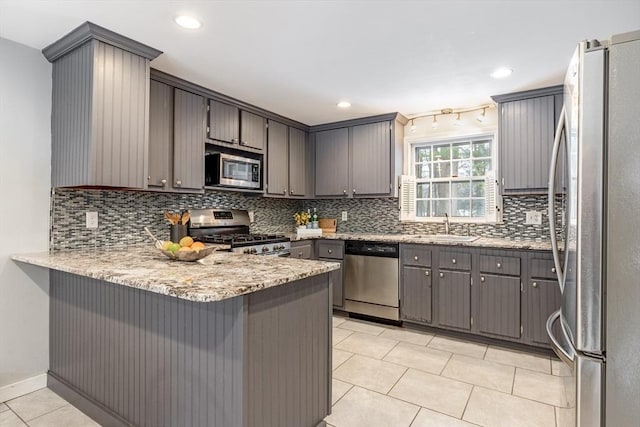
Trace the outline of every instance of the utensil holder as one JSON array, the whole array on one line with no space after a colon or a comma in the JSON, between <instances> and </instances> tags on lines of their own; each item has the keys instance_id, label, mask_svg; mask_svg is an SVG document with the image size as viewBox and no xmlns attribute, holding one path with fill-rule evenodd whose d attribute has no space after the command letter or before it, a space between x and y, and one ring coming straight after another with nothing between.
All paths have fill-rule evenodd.
<instances>
[{"instance_id":1,"label":"utensil holder","mask_svg":"<svg viewBox=\"0 0 640 427\"><path fill-rule=\"evenodd\" d=\"M177 224L175 225L170 225L170 240L173 242L178 243L183 237L187 236L187 226L184 224Z\"/></svg>"}]
</instances>

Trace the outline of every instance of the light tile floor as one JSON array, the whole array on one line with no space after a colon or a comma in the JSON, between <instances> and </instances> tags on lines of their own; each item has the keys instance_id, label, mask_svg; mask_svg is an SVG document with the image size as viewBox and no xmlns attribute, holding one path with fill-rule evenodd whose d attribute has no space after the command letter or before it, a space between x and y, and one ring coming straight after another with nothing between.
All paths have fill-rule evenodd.
<instances>
[{"instance_id":1,"label":"light tile floor","mask_svg":"<svg viewBox=\"0 0 640 427\"><path fill-rule=\"evenodd\" d=\"M334 316L333 323L333 348L332 414L325 418L330 427L463 427L476 426L499 427L565 427L574 425L573 412L568 407L571 390L570 371L558 359L388 326ZM74 426L98 426L95 422L50 390L45 388L13 400L0 404L0 427L39 426L61 427Z\"/></svg>"},{"instance_id":2,"label":"light tile floor","mask_svg":"<svg viewBox=\"0 0 640 427\"><path fill-rule=\"evenodd\" d=\"M569 403L572 382L571 373L562 362L554 358L425 333L335 316L333 320L333 379L332 414L326 418L328 425L336 427L388 426L399 427L463 427L476 426L499 427L566 427L575 425Z\"/></svg>"}]
</instances>

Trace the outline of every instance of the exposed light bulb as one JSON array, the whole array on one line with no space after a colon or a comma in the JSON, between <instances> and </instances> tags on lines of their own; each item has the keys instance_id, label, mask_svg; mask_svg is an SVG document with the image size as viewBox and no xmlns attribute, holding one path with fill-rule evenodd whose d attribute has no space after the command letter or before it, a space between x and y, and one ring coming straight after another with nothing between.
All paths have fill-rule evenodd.
<instances>
[{"instance_id":1,"label":"exposed light bulb","mask_svg":"<svg viewBox=\"0 0 640 427\"><path fill-rule=\"evenodd\" d=\"M340 108L349 108L351 105L351 103L347 101L341 101L337 103L337 106Z\"/></svg>"},{"instance_id":2,"label":"exposed light bulb","mask_svg":"<svg viewBox=\"0 0 640 427\"><path fill-rule=\"evenodd\" d=\"M455 126L459 126L461 125L460 114L461 113L457 113L457 117L453 124Z\"/></svg>"},{"instance_id":3,"label":"exposed light bulb","mask_svg":"<svg viewBox=\"0 0 640 427\"><path fill-rule=\"evenodd\" d=\"M482 111L482 113L477 116L476 119L478 122L483 123L484 123L486 119L486 115L485 114L486 108L483 108Z\"/></svg>"},{"instance_id":4,"label":"exposed light bulb","mask_svg":"<svg viewBox=\"0 0 640 427\"><path fill-rule=\"evenodd\" d=\"M437 117L435 114L433 117L432 128L435 129L438 127Z\"/></svg>"},{"instance_id":5,"label":"exposed light bulb","mask_svg":"<svg viewBox=\"0 0 640 427\"><path fill-rule=\"evenodd\" d=\"M410 128L411 132L415 132L417 127L414 123L414 119L411 120L411 124Z\"/></svg>"},{"instance_id":6,"label":"exposed light bulb","mask_svg":"<svg viewBox=\"0 0 640 427\"><path fill-rule=\"evenodd\" d=\"M197 29L201 27L201 22L192 16L182 15L175 18L175 22L182 27L188 29Z\"/></svg>"}]
</instances>

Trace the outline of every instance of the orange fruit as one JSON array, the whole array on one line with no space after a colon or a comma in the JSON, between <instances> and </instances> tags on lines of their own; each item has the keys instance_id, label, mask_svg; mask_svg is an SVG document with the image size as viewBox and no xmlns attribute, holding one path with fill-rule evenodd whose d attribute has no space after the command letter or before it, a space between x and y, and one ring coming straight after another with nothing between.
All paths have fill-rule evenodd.
<instances>
[{"instance_id":1,"label":"orange fruit","mask_svg":"<svg viewBox=\"0 0 640 427\"><path fill-rule=\"evenodd\" d=\"M191 248L187 246L185 246L181 247L178 251L179 252L191 252L192 250Z\"/></svg>"},{"instance_id":2,"label":"orange fruit","mask_svg":"<svg viewBox=\"0 0 640 427\"><path fill-rule=\"evenodd\" d=\"M205 247L205 245L201 242L194 242L190 247L192 248L190 249L197 250L204 249Z\"/></svg>"},{"instance_id":3,"label":"orange fruit","mask_svg":"<svg viewBox=\"0 0 640 427\"><path fill-rule=\"evenodd\" d=\"M194 242L192 238L188 236L186 236L181 239L179 243L181 247L187 247L191 246Z\"/></svg>"}]
</instances>

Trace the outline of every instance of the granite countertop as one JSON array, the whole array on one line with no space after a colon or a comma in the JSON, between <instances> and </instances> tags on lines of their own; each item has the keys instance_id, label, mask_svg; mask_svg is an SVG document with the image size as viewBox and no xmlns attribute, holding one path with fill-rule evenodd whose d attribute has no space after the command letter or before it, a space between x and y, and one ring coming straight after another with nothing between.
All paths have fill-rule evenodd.
<instances>
[{"instance_id":1,"label":"granite countertop","mask_svg":"<svg viewBox=\"0 0 640 427\"><path fill-rule=\"evenodd\" d=\"M430 235L394 234L345 233L339 233L325 234L320 237L302 237L298 238L295 232L287 235L293 241L316 239L357 240L376 241L406 243L412 243L453 246L478 247L484 247L502 249L535 250L551 251L551 241L515 240L511 239L492 237L480 237L473 241L446 241L429 238Z\"/></svg>"},{"instance_id":2,"label":"granite countertop","mask_svg":"<svg viewBox=\"0 0 640 427\"><path fill-rule=\"evenodd\" d=\"M226 252L216 252L196 262L181 262L168 259L160 251L146 247L138 247L59 251L29 254L18 254L11 256L13 260L101 280L126 286L197 302L208 302L219 301L339 269L340 265L336 263L277 257L249 255Z\"/></svg>"}]
</instances>

